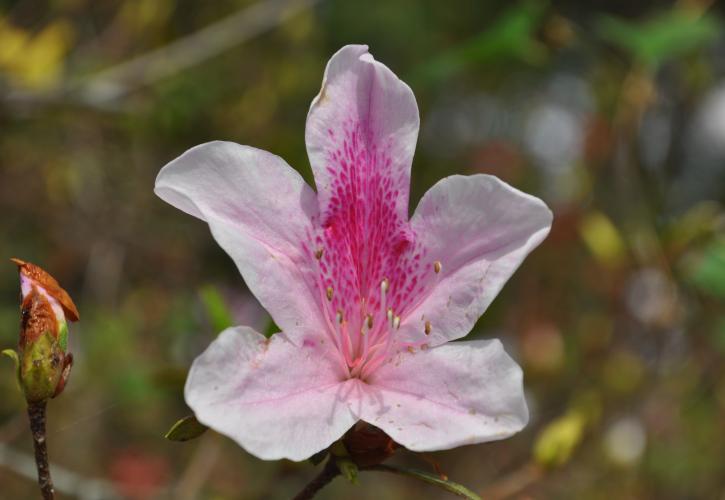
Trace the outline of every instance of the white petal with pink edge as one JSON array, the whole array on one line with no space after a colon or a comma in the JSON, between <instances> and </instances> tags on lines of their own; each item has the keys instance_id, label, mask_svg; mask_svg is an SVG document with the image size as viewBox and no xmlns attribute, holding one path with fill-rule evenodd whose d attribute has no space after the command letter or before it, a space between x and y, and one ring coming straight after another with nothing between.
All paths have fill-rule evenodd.
<instances>
[{"instance_id":1,"label":"white petal with pink edge","mask_svg":"<svg viewBox=\"0 0 725 500\"><path fill-rule=\"evenodd\" d=\"M361 396L353 409L360 418L382 429L398 443L413 451L430 451L448 449L463 445L503 439L521 430L528 421L528 411L524 397L521 368L506 354L499 340L485 340L453 343L413 353L404 352L376 371L367 384L359 383Z\"/></svg>"},{"instance_id":2,"label":"white petal with pink edge","mask_svg":"<svg viewBox=\"0 0 725 500\"><path fill-rule=\"evenodd\" d=\"M228 142L212 142L192 148L163 168L156 179L155 193L172 205L207 222L216 241L232 257L249 288L283 331L323 332L326 327L321 309L315 268L306 247L313 229L313 218L317 216L317 203L315 194L298 173L279 157L261 150Z\"/></svg>"},{"instance_id":3,"label":"white petal with pink edge","mask_svg":"<svg viewBox=\"0 0 725 500\"><path fill-rule=\"evenodd\" d=\"M401 336L409 340L436 345L467 335L507 281L530 252L543 241L551 228L552 213L541 200L517 190L495 177L486 175L452 176L439 181L423 196L411 220L411 226L417 241L424 250L428 261L438 263L439 269L436 279L406 312L401 324Z\"/></svg>"},{"instance_id":4,"label":"white petal with pink edge","mask_svg":"<svg viewBox=\"0 0 725 500\"><path fill-rule=\"evenodd\" d=\"M225 330L194 362L186 382L185 399L200 422L231 438L250 453L262 459L271 460L285 458L297 461L305 459L327 447L342 436L357 420L344 400L354 382L342 379L340 368L327 353L329 347L317 339L305 339L300 348L291 343L284 334L277 334L268 339L249 328L237 327Z\"/></svg>"}]
</instances>

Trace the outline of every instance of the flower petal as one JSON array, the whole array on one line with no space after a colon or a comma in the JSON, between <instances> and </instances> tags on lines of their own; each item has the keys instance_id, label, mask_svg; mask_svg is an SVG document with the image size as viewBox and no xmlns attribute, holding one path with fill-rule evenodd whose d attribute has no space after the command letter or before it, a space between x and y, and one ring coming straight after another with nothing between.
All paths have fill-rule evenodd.
<instances>
[{"instance_id":1,"label":"flower petal","mask_svg":"<svg viewBox=\"0 0 725 500\"><path fill-rule=\"evenodd\" d=\"M528 421L528 412L523 392L521 368L506 354L499 340L458 342L412 353L404 351L397 358L381 367L368 381L368 385L360 384L364 393L357 411L360 418L382 429L397 442L414 451L431 451L506 438L522 429Z\"/></svg>"},{"instance_id":2,"label":"flower petal","mask_svg":"<svg viewBox=\"0 0 725 500\"><path fill-rule=\"evenodd\" d=\"M346 321L359 325L361 321L359 302L364 301L370 311L380 308L380 283L387 278L398 295L391 295L388 306L394 307L401 299L412 240L408 225L408 205L410 169L419 127L418 109L412 90L384 65L374 60L363 45L348 45L337 52L328 63L320 93L313 101L307 118L306 144L317 187L320 212L321 231L317 241L323 256L321 260L321 279L325 287L332 290L331 311L341 311Z\"/></svg>"},{"instance_id":3,"label":"flower petal","mask_svg":"<svg viewBox=\"0 0 725 500\"><path fill-rule=\"evenodd\" d=\"M427 286L425 292L416 300L417 304L408 309L401 324L401 337L434 345L465 336L528 254L546 237L551 226L552 213L541 200L521 192L492 176L475 175L471 176L451 176L440 181L423 196L411 220L412 229L429 262L440 262L440 271ZM426 341L425 330L430 333ZM428 272L429 280L434 273Z\"/></svg>"},{"instance_id":4,"label":"flower petal","mask_svg":"<svg viewBox=\"0 0 725 500\"><path fill-rule=\"evenodd\" d=\"M316 194L303 180L300 175L277 156L257 149L228 142L212 142L192 148L163 168L156 179L155 191L158 196L178 208L207 222L215 239L233 259L248 286L283 331L322 332L325 325L321 310L316 273L308 247L312 232L312 220L317 214Z\"/></svg>"},{"instance_id":5,"label":"flower petal","mask_svg":"<svg viewBox=\"0 0 725 500\"><path fill-rule=\"evenodd\" d=\"M316 339L305 339L300 348L294 345L282 334L273 335L269 340L246 326L226 329L193 363L185 386L185 399L200 422L231 438L253 455L268 460L285 458L298 461L309 457L337 440L355 423L356 419L344 401L345 395L349 391L341 370L328 352L329 345Z\"/></svg>"},{"instance_id":6,"label":"flower petal","mask_svg":"<svg viewBox=\"0 0 725 500\"><path fill-rule=\"evenodd\" d=\"M407 219L410 170L419 127L418 109L412 90L384 65L373 58L366 45L347 45L332 56L326 68L320 93L312 102L308 115L306 129L306 144L319 195L321 212L326 212L328 208L354 200L356 196L377 195L374 191L366 193L359 189L346 194L344 188L350 185L352 175L363 181L372 181L376 177L376 187L387 186L383 193L395 197L396 210ZM350 197L343 201L339 196ZM391 185L384 185L387 179Z\"/></svg>"}]
</instances>

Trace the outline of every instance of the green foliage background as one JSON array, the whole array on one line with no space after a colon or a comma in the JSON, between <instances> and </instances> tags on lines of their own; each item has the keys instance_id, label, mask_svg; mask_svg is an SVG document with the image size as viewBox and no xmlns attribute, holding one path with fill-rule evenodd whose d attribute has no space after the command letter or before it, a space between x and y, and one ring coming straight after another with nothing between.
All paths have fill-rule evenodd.
<instances>
[{"instance_id":1,"label":"green foliage background","mask_svg":"<svg viewBox=\"0 0 725 500\"><path fill-rule=\"evenodd\" d=\"M362 43L413 87L421 109L422 128L413 169L413 203L443 175L488 172L545 199L556 213L552 234L523 265L470 335L500 338L524 368L532 418L527 430L507 441L430 454L446 475L488 498L725 498L725 105L725 42L722 6L705 0L666 2L343 1L143 0L0 1L0 258L16 256L39 264L55 275L76 300L83 320L71 328L70 347L77 361L65 394L50 405L48 438L57 484L64 498L288 498L314 474L311 464L258 462L228 440L209 432L186 444L162 439L171 424L187 413L181 392L190 361L228 324L243 322L271 335L275 329L204 225L164 204L151 193L158 169L189 147L211 139L232 140L278 153L312 182L303 139L306 110L319 87L326 60L344 43ZM0 497L33 498L37 488L22 464L31 454L23 403L15 384L12 364L0 363ZM363 474L357 487L338 480L321 498L440 498L441 491L400 476ZM13 265L0 266L0 348L11 347L18 341L17 279ZM421 458L401 452L392 462L432 470ZM226 44L205 28L219 25ZM249 21L254 15L266 19L264 27Z\"/></svg>"}]
</instances>

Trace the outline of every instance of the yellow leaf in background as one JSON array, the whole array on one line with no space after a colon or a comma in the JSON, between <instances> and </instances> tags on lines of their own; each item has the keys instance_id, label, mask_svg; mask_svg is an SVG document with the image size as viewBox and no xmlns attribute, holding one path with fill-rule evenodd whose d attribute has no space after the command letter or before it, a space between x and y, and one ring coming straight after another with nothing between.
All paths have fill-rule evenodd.
<instances>
[{"instance_id":1,"label":"yellow leaf in background","mask_svg":"<svg viewBox=\"0 0 725 500\"><path fill-rule=\"evenodd\" d=\"M56 84L64 66L64 58L70 47L74 36L74 31L70 23L64 20L58 20L49 24L39 33L33 37L23 30L12 26L6 21L0 18L0 66L9 76L16 85L37 90L51 88Z\"/></svg>"},{"instance_id":2,"label":"yellow leaf in background","mask_svg":"<svg viewBox=\"0 0 725 500\"><path fill-rule=\"evenodd\" d=\"M536 440L533 451L536 462L543 466L552 467L563 465L568 461L572 453L582 438L585 425L585 418L581 413L574 411L570 411L547 425L540 433Z\"/></svg>"},{"instance_id":3,"label":"yellow leaf in background","mask_svg":"<svg viewBox=\"0 0 725 500\"><path fill-rule=\"evenodd\" d=\"M586 215L581 222L579 226L580 235L587 246L596 259L601 263L610 267L615 267L623 262L625 258L625 245L619 232L607 216L600 212L594 211Z\"/></svg>"},{"instance_id":4,"label":"yellow leaf in background","mask_svg":"<svg viewBox=\"0 0 725 500\"><path fill-rule=\"evenodd\" d=\"M47 26L26 45L18 65L20 71L17 76L23 86L36 89L46 89L52 87L56 84L64 66L65 57L74 37L74 31L70 23L64 20L57 20Z\"/></svg>"},{"instance_id":5,"label":"yellow leaf in background","mask_svg":"<svg viewBox=\"0 0 725 500\"><path fill-rule=\"evenodd\" d=\"M0 17L0 68L10 64L12 61L17 60L22 49L29 39L29 35L24 31L13 26L4 19Z\"/></svg>"}]
</instances>

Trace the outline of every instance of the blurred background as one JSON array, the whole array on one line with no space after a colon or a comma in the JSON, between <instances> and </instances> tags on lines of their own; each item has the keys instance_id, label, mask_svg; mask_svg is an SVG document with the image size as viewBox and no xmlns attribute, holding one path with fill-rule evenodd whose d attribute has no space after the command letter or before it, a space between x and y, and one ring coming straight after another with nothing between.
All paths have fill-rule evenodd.
<instances>
[{"instance_id":1,"label":"blurred background","mask_svg":"<svg viewBox=\"0 0 725 500\"><path fill-rule=\"evenodd\" d=\"M223 0L199 3L189 0L0 0L0 259L0 348L16 346L18 331L18 281L12 255L35 262L54 274L75 299L83 320L71 328L70 344L76 363L67 392L49 406L48 440L57 488L63 498L277 499L290 497L317 472L309 463L260 462L225 438L210 432L188 444L162 439L171 424L188 413L181 391L189 364L227 324L246 324L266 332L271 320L250 295L230 259L215 244L206 225L164 204L151 193L159 168L191 146L212 139L232 140L278 153L312 182L303 139L306 110L319 88L326 60L345 43L361 43L413 87L421 112L421 129L413 171L412 206L437 179L452 174L490 173L545 200L556 214L551 236L525 261L469 337L499 337L524 368L532 423L510 440L430 454L443 472L487 498L621 499L725 499L725 55L724 6L708 1L463 1ZM37 496L24 403L14 384L11 362L0 362L0 498L19 499ZM446 493L404 477L364 473L358 487L339 479L319 498L384 499L445 497ZM401 451L391 462L433 471L433 467L421 458Z\"/></svg>"}]
</instances>

